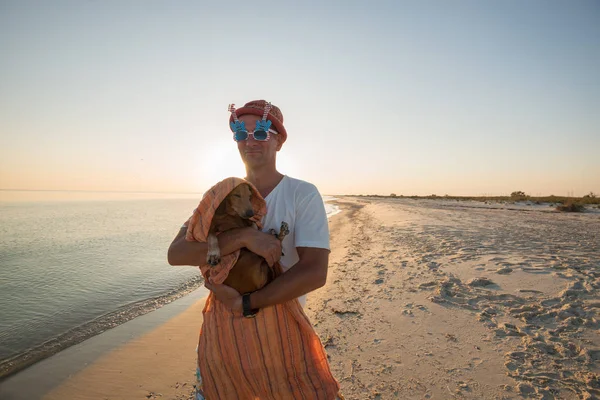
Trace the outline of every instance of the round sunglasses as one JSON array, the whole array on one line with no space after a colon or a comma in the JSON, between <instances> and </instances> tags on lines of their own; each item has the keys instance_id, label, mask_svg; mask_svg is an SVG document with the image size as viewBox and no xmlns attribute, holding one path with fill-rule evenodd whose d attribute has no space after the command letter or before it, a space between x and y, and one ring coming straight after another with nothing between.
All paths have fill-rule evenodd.
<instances>
[{"instance_id":1,"label":"round sunglasses","mask_svg":"<svg viewBox=\"0 0 600 400\"><path fill-rule=\"evenodd\" d=\"M270 134L277 134L277 132L271 129L266 130L262 129L258 129L250 132L244 129L239 129L234 132L233 137L236 142L244 141L248 140L249 136L252 135L253 139L257 141L268 141L270 138Z\"/></svg>"},{"instance_id":2,"label":"round sunglasses","mask_svg":"<svg viewBox=\"0 0 600 400\"><path fill-rule=\"evenodd\" d=\"M245 141L248 139L251 134L256 141L268 141L270 138L270 133L277 134L277 131L271 129L272 121L268 120L267 117L272 107L270 102L265 104L262 119L255 122L255 129L252 133L248 131L245 126L245 122L238 119L236 110L234 104L230 104L228 108L229 112L231 112L233 121L229 123L231 128L234 133L233 137L236 142Z\"/></svg>"}]
</instances>

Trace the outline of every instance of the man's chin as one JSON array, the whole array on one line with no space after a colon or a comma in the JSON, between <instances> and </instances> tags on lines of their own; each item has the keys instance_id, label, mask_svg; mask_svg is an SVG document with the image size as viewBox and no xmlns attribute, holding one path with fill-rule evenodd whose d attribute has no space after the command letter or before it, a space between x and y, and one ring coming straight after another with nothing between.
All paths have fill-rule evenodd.
<instances>
[{"instance_id":1,"label":"man's chin","mask_svg":"<svg viewBox=\"0 0 600 400\"><path fill-rule=\"evenodd\" d=\"M262 158L251 157L247 157L247 156L243 158L244 163L246 166L253 167L259 166L263 164L263 162Z\"/></svg>"}]
</instances>

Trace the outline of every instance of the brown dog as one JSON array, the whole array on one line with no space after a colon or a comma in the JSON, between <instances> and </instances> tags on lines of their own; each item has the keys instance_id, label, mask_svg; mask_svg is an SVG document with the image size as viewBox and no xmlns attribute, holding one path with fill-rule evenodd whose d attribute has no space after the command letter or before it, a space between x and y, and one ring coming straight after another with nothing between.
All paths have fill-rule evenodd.
<instances>
[{"instance_id":1,"label":"brown dog","mask_svg":"<svg viewBox=\"0 0 600 400\"><path fill-rule=\"evenodd\" d=\"M248 184L241 184L229 193L216 210L211 223L207 240L208 244L207 263L212 266L216 266L220 261L220 251L216 233L231 229L251 226L257 229L256 225L249 219L254 216L251 200L252 192ZM234 288L241 294L253 292L263 287L275 277L274 269L270 268L264 258L253 253L245 248L241 248L238 260L229 273L227 278L223 283ZM273 229L270 233L275 235L281 240L289 233L288 224L283 221L278 235Z\"/></svg>"}]
</instances>

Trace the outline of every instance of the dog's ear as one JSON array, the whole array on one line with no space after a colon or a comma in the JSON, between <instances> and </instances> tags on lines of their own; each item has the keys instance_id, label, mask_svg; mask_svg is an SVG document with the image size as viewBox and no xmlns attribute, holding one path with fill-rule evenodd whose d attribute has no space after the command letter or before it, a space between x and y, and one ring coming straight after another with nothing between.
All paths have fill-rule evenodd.
<instances>
[{"instance_id":1,"label":"dog's ear","mask_svg":"<svg viewBox=\"0 0 600 400\"><path fill-rule=\"evenodd\" d=\"M228 199L226 198L222 200L218 207L215 211L215 214L225 214L228 201Z\"/></svg>"},{"instance_id":2,"label":"dog's ear","mask_svg":"<svg viewBox=\"0 0 600 400\"><path fill-rule=\"evenodd\" d=\"M225 213L229 215L236 215L235 209L234 208L232 204L232 192L223 200L222 204L224 208L223 209L224 213Z\"/></svg>"}]
</instances>

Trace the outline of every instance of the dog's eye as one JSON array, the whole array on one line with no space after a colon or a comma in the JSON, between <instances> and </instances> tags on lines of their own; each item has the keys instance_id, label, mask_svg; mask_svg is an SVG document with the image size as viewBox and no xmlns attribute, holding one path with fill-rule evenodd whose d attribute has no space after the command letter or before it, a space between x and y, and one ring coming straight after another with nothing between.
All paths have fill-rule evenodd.
<instances>
[{"instance_id":1,"label":"dog's eye","mask_svg":"<svg viewBox=\"0 0 600 400\"><path fill-rule=\"evenodd\" d=\"M237 194L234 194L234 197L241 198L241 195Z\"/></svg>"}]
</instances>

